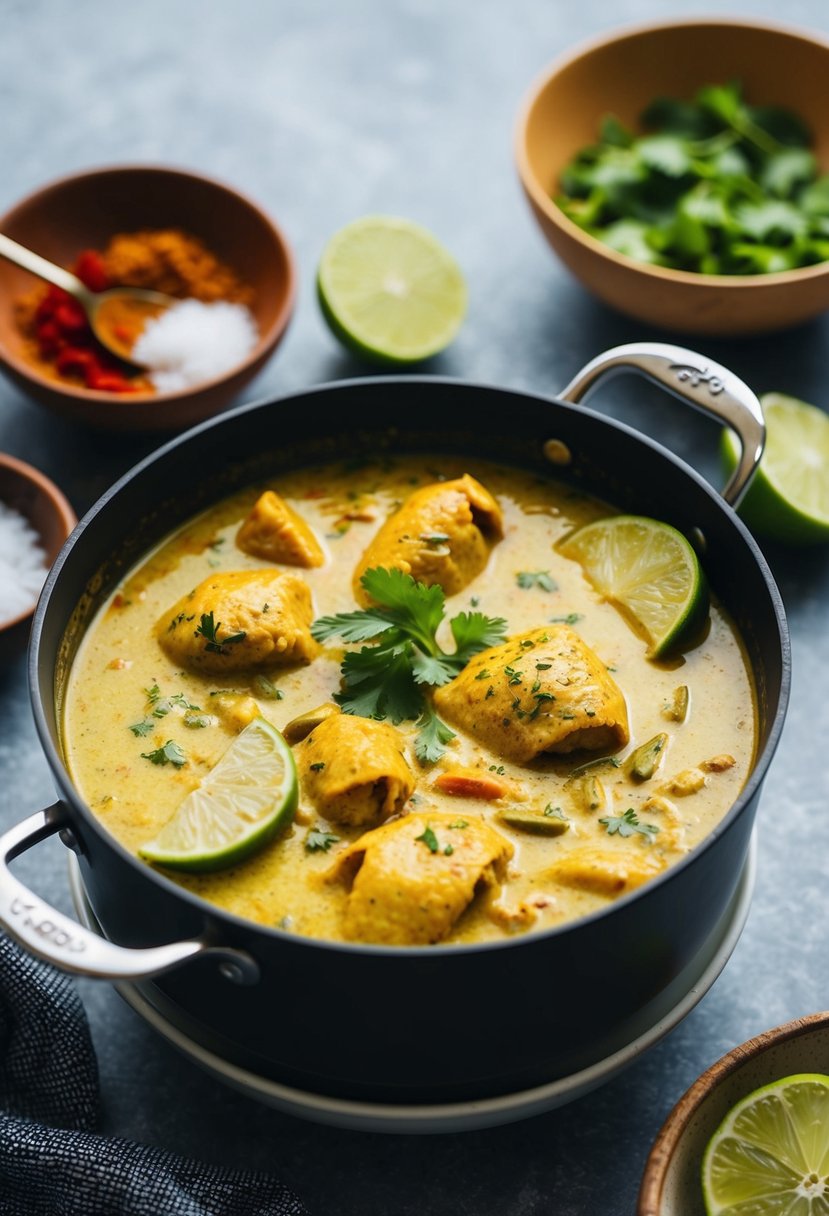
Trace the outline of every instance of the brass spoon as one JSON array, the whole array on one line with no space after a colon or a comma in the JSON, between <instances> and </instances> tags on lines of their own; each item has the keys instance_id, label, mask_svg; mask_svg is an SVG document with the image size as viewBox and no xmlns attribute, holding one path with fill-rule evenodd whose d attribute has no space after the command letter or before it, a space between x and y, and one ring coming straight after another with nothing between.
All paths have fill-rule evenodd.
<instances>
[{"instance_id":1,"label":"brass spoon","mask_svg":"<svg viewBox=\"0 0 829 1216\"><path fill-rule=\"evenodd\" d=\"M117 331L125 313L133 324L137 321L147 322L180 301L159 292L133 287L116 287L100 292L92 292L76 276L14 241L6 235L0 234L0 255L25 270L64 290L82 306L97 340L119 358L139 367L146 366L134 358L132 351L140 331L129 341L119 337Z\"/></svg>"}]
</instances>

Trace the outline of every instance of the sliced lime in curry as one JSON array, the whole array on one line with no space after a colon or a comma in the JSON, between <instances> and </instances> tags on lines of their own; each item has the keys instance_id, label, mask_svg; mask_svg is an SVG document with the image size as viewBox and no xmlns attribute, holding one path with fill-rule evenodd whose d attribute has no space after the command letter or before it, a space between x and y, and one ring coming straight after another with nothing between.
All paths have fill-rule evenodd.
<instances>
[{"instance_id":1,"label":"sliced lime in curry","mask_svg":"<svg viewBox=\"0 0 829 1216\"><path fill-rule=\"evenodd\" d=\"M749 1094L732 1108L707 1145L702 1168L702 1186L708 1216L817 1216L829 1212L829 1077L819 1074L799 1074L782 1078Z\"/></svg>"},{"instance_id":2,"label":"sliced lime in curry","mask_svg":"<svg viewBox=\"0 0 829 1216\"><path fill-rule=\"evenodd\" d=\"M298 800L298 782L293 754L281 734L261 716L253 720L233 741L222 757L197 788L187 795L172 817L155 838L142 846L139 852L144 859L169 868L194 872L207 872L227 868L244 860L268 843L293 820Z\"/></svg>"},{"instance_id":3,"label":"sliced lime in curry","mask_svg":"<svg viewBox=\"0 0 829 1216\"><path fill-rule=\"evenodd\" d=\"M706 581L693 548L683 535L670 525L642 516L620 515L596 521L577 530L558 545L559 551L582 565L586 577L603 598L617 606L647 640L649 658L663 658L678 650L695 636L707 614L709 601Z\"/></svg>"}]
</instances>

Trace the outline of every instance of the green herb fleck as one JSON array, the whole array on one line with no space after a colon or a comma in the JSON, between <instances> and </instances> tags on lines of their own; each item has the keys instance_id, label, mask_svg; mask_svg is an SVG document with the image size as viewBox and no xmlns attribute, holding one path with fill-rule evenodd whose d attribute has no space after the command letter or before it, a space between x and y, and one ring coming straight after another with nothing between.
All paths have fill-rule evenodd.
<instances>
[{"instance_id":1,"label":"green herb fleck","mask_svg":"<svg viewBox=\"0 0 829 1216\"><path fill-rule=\"evenodd\" d=\"M142 758L148 759L151 763L163 766L169 763L176 767L182 767L186 762L186 756L179 744L172 740L168 740L164 745L151 752L141 754Z\"/></svg>"},{"instance_id":2,"label":"green herb fleck","mask_svg":"<svg viewBox=\"0 0 829 1216\"><path fill-rule=\"evenodd\" d=\"M427 825L422 834L414 839L424 842L430 852L434 854L439 851L439 845L435 834L431 827Z\"/></svg>"},{"instance_id":3,"label":"green herb fleck","mask_svg":"<svg viewBox=\"0 0 829 1216\"><path fill-rule=\"evenodd\" d=\"M620 816L611 816L599 819L599 823L605 826L608 835L618 834L623 837L630 837L637 833L642 835L649 843L659 831L659 827L653 824L644 824L640 822L634 808L630 807Z\"/></svg>"},{"instance_id":4,"label":"green herb fleck","mask_svg":"<svg viewBox=\"0 0 829 1216\"><path fill-rule=\"evenodd\" d=\"M524 589L529 589L536 587L546 592L553 592L557 590L558 585L555 580L551 577L549 571L521 571L516 576L516 581L519 588Z\"/></svg>"},{"instance_id":5,"label":"green herb fleck","mask_svg":"<svg viewBox=\"0 0 829 1216\"><path fill-rule=\"evenodd\" d=\"M127 728L137 737L145 737L153 731L154 727L154 723L147 720L142 721L131 725Z\"/></svg>"},{"instance_id":6,"label":"green herb fleck","mask_svg":"<svg viewBox=\"0 0 829 1216\"><path fill-rule=\"evenodd\" d=\"M282 700L285 694L267 677L263 674L258 674L253 681L256 692L264 698L272 700Z\"/></svg>"},{"instance_id":7,"label":"green herb fleck","mask_svg":"<svg viewBox=\"0 0 829 1216\"><path fill-rule=\"evenodd\" d=\"M328 852L332 845L339 842L340 838L335 834L331 833L320 827L316 827L309 830L305 838L304 847L307 852L318 852L316 851Z\"/></svg>"},{"instance_id":8,"label":"green herb fleck","mask_svg":"<svg viewBox=\"0 0 829 1216\"><path fill-rule=\"evenodd\" d=\"M310 770L316 772L322 771L325 767L325 762L316 762L309 765Z\"/></svg>"},{"instance_id":9,"label":"green herb fleck","mask_svg":"<svg viewBox=\"0 0 829 1216\"><path fill-rule=\"evenodd\" d=\"M583 614L576 612L571 612L561 616L555 616L549 619L551 623L558 623L572 626L582 619Z\"/></svg>"},{"instance_id":10,"label":"green herb fleck","mask_svg":"<svg viewBox=\"0 0 829 1216\"><path fill-rule=\"evenodd\" d=\"M222 655L229 654L227 647L242 642L246 636L246 631L241 631L221 639L218 636L218 632L221 627L221 622L215 622L213 611L206 614L201 614L199 626L194 630L194 636L206 639L205 651Z\"/></svg>"}]
</instances>

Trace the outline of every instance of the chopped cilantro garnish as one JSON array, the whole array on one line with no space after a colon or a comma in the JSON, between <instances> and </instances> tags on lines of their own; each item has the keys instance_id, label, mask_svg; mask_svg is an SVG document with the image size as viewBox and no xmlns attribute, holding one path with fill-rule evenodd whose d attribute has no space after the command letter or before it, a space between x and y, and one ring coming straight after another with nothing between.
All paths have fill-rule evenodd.
<instances>
[{"instance_id":1,"label":"chopped cilantro garnish","mask_svg":"<svg viewBox=\"0 0 829 1216\"><path fill-rule=\"evenodd\" d=\"M576 612L571 612L563 615L550 618L550 623L559 623L571 626L575 624L582 619L583 614Z\"/></svg>"},{"instance_id":2,"label":"chopped cilantro garnish","mask_svg":"<svg viewBox=\"0 0 829 1216\"><path fill-rule=\"evenodd\" d=\"M142 758L148 759L151 763L162 766L170 763L176 767L182 767L186 762L186 756L179 744L172 740L168 740L164 745L151 752L141 754Z\"/></svg>"},{"instance_id":3,"label":"chopped cilantro garnish","mask_svg":"<svg viewBox=\"0 0 829 1216\"><path fill-rule=\"evenodd\" d=\"M319 827L316 827L309 830L305 838L304 847L306 851L311 852L320 851L327 852L333 844L338 842L340 838L338 836Z\"/></svg>"},{"instance_id":4,"label":"chopped cilantro garnish","mask_svg":"<svg viewBox=\"0 0 829 1216\"><path fill-rule=\"evenodd\" d=\"M631 806L620 816L611 816L599 819L599 823L603 825L609 835L617 834L623 837L629 837L639 832L649 843L659 831L658 825L640 823L635 810Z\"/></svg>"},{"instance_id":5,"label":"chopped cilantro garnish","mask_svg":"<svg viewBox=\"0 0 829 1216\"><path fill-rule=\"evenodd\" d=\"M318 772L325 768L325 762L318 762L312 763L309 767L311 771Z\"/></svg>"},{"instance_id":6,"label":"chopped cilantro garnish","mask_svg":"<svg viewBox=\"0 0 829 1216\"><path fill-rule=\"evenodd\" d=\"M242 642L246 636L246 631L241 631L223 638L218 638L218 632L221 627L221 622L215 622L213 611L206 614L201 614L199 626L194 630L194 636L206 639L205 650L209 652L224 655L228 653L227 646Z\"/></svg>"},{"instance_id":7,"label":"chopped cilantro garnish","mask_svg":"<svg viewBox=\"0 0 829 1216\"><path fill-rule=\"evenodd\" d=\"M427 825L422 834L414 839L421 842L422 840L432 854L439 852L439 845L435 834L431 827Z\"/></svg>"},{"instance_id":8,"label":"chopped cilantro garnish","mask_svg":"<svg viewBox=\"0 0 829 1216\"><path fill-rule=\"evenodd\" d=\"M127 728L137 737L144 737L151 733L154 728L154 724L150 721L144 720L142 721L131 725Z\"/></svg>"},{"instance_id":9,"label":"chopped cilantro garnish","mask_svg":"<svg viewBox=\"0 0 829 1216\"><path fill-rule=\"evenodd\" d=\"M516 576L516 581L519 588L524 589L529 589L536 587L547 592L554 592L558 586L555 580L550 576L549 571L521 571Z\"/></svg>"},{"instance_id":10,"label":"chopped cilantro garnish","mask_svg":"<svg viewBox=\"0 0 829 1216\"><path fill-rule=\"evenodd\" d=\"M476 612L461 612L448 622L455 642L455 653L446 653L436 642L436 632L445 614L445 597L440 585L425 586L397 569L374 568L362 575L361 584L374 603L368 608L318 619L312 627L313 636L321 642L337 637L347 642L371 642L359 650L347 653L341 665L342 691L334 695L344 712L382 720L420 720L415 752L421 762L429 763L439 758L453 734L428 706L423 691L424 686L439 686L451 680L475 654L504 640L506 621Z\"/></svg>"}]
</instances>

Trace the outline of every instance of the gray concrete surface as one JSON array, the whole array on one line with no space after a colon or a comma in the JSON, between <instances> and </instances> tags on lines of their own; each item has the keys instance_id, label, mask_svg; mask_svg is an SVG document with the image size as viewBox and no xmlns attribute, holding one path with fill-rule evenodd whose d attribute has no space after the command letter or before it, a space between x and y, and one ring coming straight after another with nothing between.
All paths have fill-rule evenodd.
<instances>
[{"instance_id":1,"label":"gray concrete surface","mask_svg":"<svg viewBox=\"0 0 829 1216\"><path fill-rule=\"evenodd\" d=\"M337 348L319 316L312 287L316 262L327 236L345 221L371 210L405 214L431 227L457 255L468 277L472 305L458 341L429 370L553 394L588 359L608 345L656 335L594 303L553 260L531 220L513 171L511 141L517 109L529 81L552 57L576 41L612 26L676 13L675 5L649 0L561 1L434 0L237 0L232 4L147 0L139 5L113 5L94 0L0 0L0 211L49 178L90 165L146 159L190 167L227 179L255 197L281 221L299 256L300 290L296 315L283 347L241 399L249 401L365 371ZM81 985L99 1056L105 1131L236 1166L274 1170L294 1186L316 1216L623 1216L633 1209L643 1164L656 1130L685 1088L724 1051L761 1030L829 1005L826 859L829 843L827 732L829 558L824 550L796 554L767 547L791 620L795 670L792 710L759 812L759 878L750 920L730 963L712 990L674 1033L616 1080L566 1109L497 1131L431 1138L395 1138L326 1129L282 1116L218 1085L158 1040L105 983ZM34 463L60 482L80 514L119 475L152 447L152 440L95 436L46 415L6 382L0 383L0 448ZM780 389L827 407L826 359L829 318L769 340L696 343L760 390ZM7 825L52 800L52 781L34 735L22 656L0 671L0 824ZM715 480L717 427L644 387L618 383L594 404L657 436ZM682 13L742 13L829 30L825 0L793 0L783 10L771 0L692 0ZM69 907L63 850L55 843L24 860L19 871L64 908Z\"/></svg>"}]
</instances>

